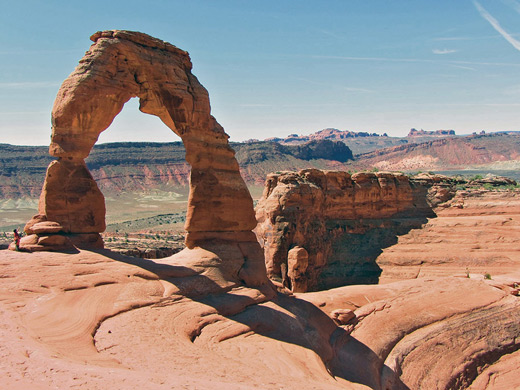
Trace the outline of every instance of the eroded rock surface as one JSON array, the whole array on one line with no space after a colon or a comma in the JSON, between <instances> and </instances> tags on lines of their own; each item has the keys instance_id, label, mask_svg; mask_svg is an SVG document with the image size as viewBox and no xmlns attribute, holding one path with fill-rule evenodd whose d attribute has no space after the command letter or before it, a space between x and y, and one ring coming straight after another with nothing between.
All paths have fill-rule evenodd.
<instances>
[{"instance_id":1,"label":"eroded rock surface","mask_svg":"<svg viewBox=\"0 0 520 390\"><path fill-rule=\"evenodd\" d=\"M430 277L373 286L348 286L316 293L298 294L298 298L312 302L326 312L336 313L349 310L354 311L355 317L341 326L351 337L374 352L391 370L381 370L381 383L392 383L391 379L385 375L398 372L401 381L410 389L473 389L516 388L520 385L517 362L520 346L517 335L520 331L518 320L520 313L520 298L512 293L511 288L519 276L498 277L495 283L484 279L457 277ZM356 348L351 338L347 343L346 349ZM494 387L494 380L506 387ZM378 388L378 379L374 378L374 388Z\"/></svg>"},{"instance_id":2,"label":"eroded rock surface","mask_svg":"<svg viewBox=\"0 0 520 390\"><path fill-rule=\"evenodd\" d=\"M297 246L308 252L308 264L304 272L297 270L300 286L296 291L300 291L305 283L308 290L328 288L347 284L376 283L381 271L375 261L382 248L395 244L397 236L424 225L428 217L434 216L431 205L447 200L453 193L451 186L440 177L426 175L416 180L410 180L406 175L386 172L349 174L343 171L322 171L314 169L306 169L299 172L284 172L268 176L264 193L256 208L258 223L256 233L264 249L268 274L274 280L282 278L282 265L286 265L288 274L292 273L288 254Z\"/></svg>"}]
</instances>

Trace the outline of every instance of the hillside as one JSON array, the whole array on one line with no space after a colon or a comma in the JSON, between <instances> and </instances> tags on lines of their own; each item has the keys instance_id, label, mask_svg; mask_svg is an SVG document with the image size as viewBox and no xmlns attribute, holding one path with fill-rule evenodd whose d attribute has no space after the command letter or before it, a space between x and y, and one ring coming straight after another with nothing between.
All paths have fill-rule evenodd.
<instances>
[{"instance_id":1,"label":"hillside","mask_svg":"<svg viewBox=\"0 0 520 390\"><path fill-rule=\"evenodd\" d=\"M156 143L128 142L96 145L86 161L87 165L100 188L106 195L115 194L125 191L147 191L158 188L185 188L188 183L190 166L185 162L185 151L182 142L166 143ZM285 146L272 142L238 143L232 144L246 182L251 185L263 185L267 173L279 170L293 170L311 167L324 168L344 168L343 162L353 159L351 150L342 143L328 140L316 140L303 145ZM47 146L21 146L2 144L0 148L0 198L7 199L26 197L39 197L47 166L53 159L48 153Z\"/></svg>"},{"instance_id":2,"label":"hillside","mask_svg":"<svg viewBox=\"0 0 520 390\"><path fill-rule=\"evenodd\" d=\"M359 169L376 167L381 170L395 170L402 171L425 170L438 171L472 169L493 170L517 169L520 165L520 134L510 133L493 133L489 134L482 134L463 137L443 138L421 143L413 143L374 151L357 155L355 165Z\"/></svg>"}]
</instances>

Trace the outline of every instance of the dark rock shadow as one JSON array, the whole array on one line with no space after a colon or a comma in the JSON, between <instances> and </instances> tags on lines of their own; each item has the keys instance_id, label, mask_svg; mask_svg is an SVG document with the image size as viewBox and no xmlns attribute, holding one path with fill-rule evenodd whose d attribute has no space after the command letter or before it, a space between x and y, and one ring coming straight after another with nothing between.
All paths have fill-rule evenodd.
<instances>
[{"instance_id":1,"label":"dark rock shadow","mask_svg":"<svg viewBox=\"0 0 520 390\"><path fill-rule=\"evenodd\" d=\"M327 263L318 276L317 281L317 290L323 290L347 285L366 284L377 284L382 271L376 261L384 249L397 244L399 236L405 235L413 229L420 229L427 222L429 217L436 217L432 209L425 211L425 215L410 217L403 215L397 215L388 219L365 219L353 221L329 221L327 228L344 233L335 234L336 238L332 240L330 253Z\"/></svg>"}]
</instances>

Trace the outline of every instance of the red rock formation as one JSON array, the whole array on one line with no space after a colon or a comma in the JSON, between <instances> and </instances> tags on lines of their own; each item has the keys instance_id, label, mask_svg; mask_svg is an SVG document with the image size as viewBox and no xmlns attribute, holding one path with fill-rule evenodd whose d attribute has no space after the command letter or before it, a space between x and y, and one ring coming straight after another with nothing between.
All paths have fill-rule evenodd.
<instances>
[{"instance_id":1,"label":"red rock formation","mask_svg":"<svg viewBox=\"0 0 520 390\"><path fill-rule=\"evenodd\" d=\"M40 201L39 213L47 220L59 223L64 233L98 233L104 231L104 199L84 163L100 133L109 127L112 121L131 97L139 97L141 112L158 116L170 129L182 138L186 151L186 161L191 165L190 192L186 225L186 245L193 248L200 241L217 238L254 242L254 235L250 232L256 224L251 196L240 175L238 164L228 143L228 136L211 115L208 93L191 72L192 65L188 53L170 44L142 33L114 30L95 33L91 38L94 43L74 71L63 83L58 93L52 112L52 137L49 153L59 159L49 166ZM29 233L31 227L30 222L27 227Z\"/></svg>"},{"instance_id":2,"label":"red rock formation","mask_svg":"<svg viewBox=\"0 0 520 390\"><path fill-rule=\"evenodd\" d=\"M381 270L374 261L382 248L395 243L397 234L404 234L412 228L420 227L433 212L427 200L428 190L434 178L425 177L417 181L411 181L403 174L382 172L376 173L357 173L353 175L343 171L321 171L314 169L307 169L297 173L289 172L268 175L264 193L256 208L258 223L256 231L258 238L264 249L268 275L275 280L281 278L281 264L287 264L288 276L293 272L298 274L298 292L306 283L308 289L325 288L353 283L376 283ZM308 265L304 274L299 270L292 270L288 254L298 246L308 252ZM449 196L448 191L436 190L435 195Z\"/></svg>"},{"instance_id":3,"label":"red rock formation","mask_svg":"<svg viewBox=\"0 0 520 390\"><path fill-rule=\"evenodd\" d=\"M2 389L117 389L134 390L147 389L168 390L181 388L222 390L267 389L299 390L304 389L336 390L473 389L520 389L520 360L520 299L515 285L520 284L520 273L501 278L430 277L379 285L348 286L330 290L289 296L281 294L272 300L262 289L247 287L231 281L240 271L240 262L223 262L208 250L197 248L171 258L142 261L107 252L83 251L79 254L0 252L1 269L0 298L0 369ZM226 245L226 259L242 257L240 249Z\"/></svg>"},{"instance_id":4,"label":"red rock formation","mask_svg":"<svg viewBox=\"0 0 520 390\"><path fill-rule=\"evenodd\" d=\"M501 278L493 283L483 279L460 277L425 277L383 285L363 286L349 286L314 293L298 294L298 298L312 302L330 315L348 333L335 343L343 346L343 350L338 350L338 360L347 361L350 353L356 355L351 364L365 360L364 366L373 366L375 370L380 370L380 375L368 377L360 372L355 382L368 384L372 389L392 389L396 388L417 389L514 389L520 385L518 370L520 344L518 340L520 307L520 301L509 286L518 283L518 273ZM399 378L405 386L401 387L395 382L394 373L398 374ZM368 359L367 349L378 357ZM383 366L378 359L385 361ZM493 386L495 378L498 382Z\"/></svg>"},{"instance_id":5,"label":"red rock formation","mask_svg":"<svg viewBox=\"0 0 520 390\"><path fill-rule=\"evenodd\" d=\"M305 276L306 271L308 267L308 252L303 248L297 246L288 251L287 267L288 271L287 275L290 281L290 288L295 292L303 292L307 291L307 279Z\"/></svg>"}]
</instances>

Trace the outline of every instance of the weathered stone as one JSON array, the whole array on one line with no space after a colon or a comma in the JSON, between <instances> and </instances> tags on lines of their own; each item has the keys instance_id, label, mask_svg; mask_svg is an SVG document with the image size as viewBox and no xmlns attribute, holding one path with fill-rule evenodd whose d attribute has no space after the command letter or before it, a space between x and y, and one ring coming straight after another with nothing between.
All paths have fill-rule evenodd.
<instances>
[{"instance_id":1,"label":"weathered stone","mask_svg":"<svg viewBox=\"0 0 520 390\"><path fill-rule=\"evenodd\" d=\"M67 233L96 233L105 231L105 205L103 196L82 159L74 158L60 158L49 165L43 187L39 205L39 213L44 214L49 221L54 221L63 227L63 231Z\"/></svg>"},{"instance_id":2,"label":"weathered stone","mask_svg":"<svg viewBox=\"0 0 520 390\"><path fill-rule=\"evenodd\" d=\"M40 222L36 223L26 230L26 233L31 234L38 234L40 235L44 233L56 233L61 232L63 228L59 223L55 222L47 221L42 221L44 222Z\"/></svg>"},{"instance_id":3,"label":"weathered stone","mask_svg":"<svg viewBox=\"0 0 520 390\"><path fill-rule=\"evenodd\" d=\"M103 240L100 235L101 234L95 233L84 233L82 234L71 234L67 235L68 238L72 243L75 246L82 249L104 249L104 244Z\"/></svg>"},{"instance_id":4,"label":"weathered stone","mask_svg":"<svg viewBox=\"0 0 520 390\"><path fill-rule=\"evenodd\" d=\"M74 247L67 237L59 234L48 234L45 233L41 234L32 234L25 236L20 239L19 247L21 251L29 252L46 251L67 251L74 250ZM13 242L9 247L10 250L17 250Z\"/></svg>"},{"instance_id":5,"label":"weathered stone","mask_svg":"<svg viewBox=\"0 0 520 390\"><path fill-rule=\"evenodd\" d=\"M39 204L40 219L55 222L63 226L63 232L71 234L97 234L105 230L105 210L104 199L84 162L101 133L107 129L129 99L139 97L141 111L158 117L183 141L186 151L186 161L191 165L190 190L185 227L187 231L186 244L191 249L204 244L205 240L218 240L234 243L244 243L250 253L242 255L243 281L268 285L260 246L251 238L256 222L252 199L240 173L233 149L229 146L227 134L211 114L208 92L191 72L192 66L188 53L170 44L142 33L127 31L112 30L95 33L90 39L94 42L76 68L59 89L52 111L52 133L49 153L59 159L49 165ZM84 237L71 237L77 246L85 243ZM86 242L99 247L97 235L91 243L87 237ZM29 231L36 222L27 225Z\"/></svg>"},{"instance_id":6,"label":"weathered stone","mask_svg":"<svg viewBox=\"0 0 520 390\"><path fill-rule=\"evenodd\" d=\"M20 247L23 247L29 245L36 245L38 242L39 237L35 234L31 234L23 237L20 240Z\"/></svg>"},{"instance_id":7,"label":"weathered stone","mask_svg":"<svg viewBox=\"0 0 520 390\"><path fill-rule=\"evenodd\" d=\"M27 234L34 234L34 233L31 229L31 228L34 224L42 222L47 221L47 218L45 214L36 214L27 222L24 228L24 232Z\"/></svg>"},{"instance_id":8,"label":"weathered stone","mask_svg":"<svg viewBox=\"0 0 520 390\"><path fill-rule=\"evenodd\" d=\"M355 318L356 318L356 314L350 309L337 309L332 311L330 315L333 320L334 320L341 325L346 325L350 322Z\"/></svg>"},{"instance_id":9,"label":"weathered stone","mask_svg":"<svg viewBox=\"0 0 520 390\"><path fill-rule=\"evenodd\" d=\"M68 238L62 235L54 234L56 235L43 236L39 236L38 243L39 245L57 247L68 246L72 246Z\"/></svg>"},{"instance_id":10,"label":"weathered stone","mask_svg":"<svg viewBox=\"0 0 520 390\"><path fill-rule=\"evenodd\" d=\"M192 65L188 53L160 40L141 33L115 30L96 33L90 38L95 42L72 74L64 82L58 93L53 109L52 117L53 129L50 153L56 157L81 159L87 156L101 132L105 130L131 97L139 97L141 111L158 117L174 132L182 138L186 149L186 159L192 168L186 226L188 237L191 232L211 232L250 231L256 224L251 197L240 175L238 164L228 143L228 136L211 115L208 93L191 72ZM87 232L99 232L99 230L69 230L74 233ZM45 202L50 206L54 202Z\"/></svg>"}]
</instances>

